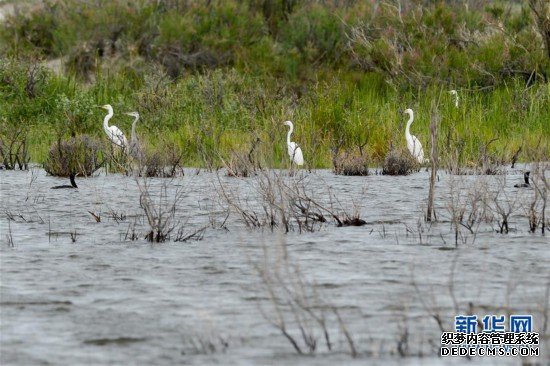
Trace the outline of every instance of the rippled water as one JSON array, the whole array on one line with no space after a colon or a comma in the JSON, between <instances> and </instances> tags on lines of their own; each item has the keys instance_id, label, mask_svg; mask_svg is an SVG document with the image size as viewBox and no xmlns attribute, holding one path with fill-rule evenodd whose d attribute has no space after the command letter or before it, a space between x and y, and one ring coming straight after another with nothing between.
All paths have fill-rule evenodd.
<instances>
[{"instance_id":1,"label":"rippled water","mask_svg":"<svg viewBox=\"0 0 550 366\"><path fill-rule=\"evenodd\" d=\"M326 201L329 189L351 212L355 203L368 224L361 227L336 228L332 223L313 233L285 233L247 229L235 214L230 215L224 228L219 228L225 217L218 203L218 177L211 173L187 171L185 177L169 182L172 190L178 188L185 192L177 207L177 215L189 232L209 224L201 241L150 244L142 239L147 228L134 178L113 174L78 180L79 190L50 190L50 186L68 183L66 179L48 177L40 168L25 172L1 172L1 364L287 364L331 365L335 363L420 364L461 363L467 360L440 359L435 352L441 332L426 308L435 309L450 328L455 312L449 286L454 265L454 293L462 312L472 303L475 314L533 313L537 330L542 326L550 279L550 244L547 236L531 234L522 208L534 192L514 189L513 184L522 180L520 172L512 172L504 177L450 176L442 173L437 184L436 203L439 223L427 226L421 219L427 195L428 172L421 172L405 177L339 177L326 170L306 173L304 180L315 197ZM315 356L298 356L285 338L262 315L260 309L270 308L252 264L262 262L262 248L273 248L285 242L292 262L299 265L305 279L316 284L323 301L338 308L360 354L355 360L346 355L347 346L336 322L328 324L337 352L327 352L321 343ZM452 179L469 188L482 178L495 188L504 183L507 200L519 203L510 220L510 234L496 234L494 224L481 224L474 242L472 235L456 247L446 207ZM239 193L249 206L255 206L256 180L219 177L226 190ZM409 332L410 356L402 360L396 353L396 345L405 328ZM519 359L475 359L476 363L519 364ZM150 184L155 191L168 180L153 179ZM548 350L542 346L540 361L548 360ZM139 235L139 241L126 240L131 231ZM102 217L97 223L90 212Z\"/></svg>"}]
</instances>

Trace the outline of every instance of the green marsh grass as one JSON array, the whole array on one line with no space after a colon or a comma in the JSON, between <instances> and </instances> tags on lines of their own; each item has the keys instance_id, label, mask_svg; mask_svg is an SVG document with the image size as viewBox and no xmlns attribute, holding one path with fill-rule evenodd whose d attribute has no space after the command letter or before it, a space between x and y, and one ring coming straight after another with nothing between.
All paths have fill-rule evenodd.
<instances>
[{"instance_id":1,"label":"green marsh grass","mask_svg":"<svg viewBox=\"0 0 550 366\"><path fill-rule=\"evenodd\" d=\"M43 162L52 142L84 133L105 139L101 125L105 112L95 106L110 103L116 111L111 121L129 135L131 122L122 112L139 110L138 135L152 149L162 150L164 145L174 145L183 151L184 165L220 167L220 158L248 151L255 139L265 167L288 167L285 120L293 120L295 129L292 139L302 147L307 168L331 168L331 148L354 149L361 145L371 163L380 166L391 147L404 147L405 108L413 108L416 117L411 129L429 152L429 124L433 101L437 101L441 117L439 145L443 157L452 158L448 151L459 152L452 157L460 166L479 166L482 148L491 141L488 152L506 163L519 148L537 146L544 156L550 155L550 87L543 81L550 69L527 6L500 1L488 2L487 6L462 7L441 2L421 7L405 0L401 15L389 6L375 6L365 1L350 2L346 7L330 2L303 1L282 12L277 6L268 14L254 1L199 2L195 1L122 1L89 2L66 0L41 3L8 17L0 28L0 48L5 56L0 61L0 105L2 123L24 125L28 131L29 151L33 162ZM42 68L31 96L27 89L29 68L40 62L60 58L68 62L61 76ZM84 48L93 63L84 66L77 63ZM455 108L449 89L459 90L460 108ZM519 160L531 160L524 152ZM534 80L526 80L531 72Z\"/></svg>"},{"instance_id":2,"label":"green marsh grass","mask_svg":"<svg viewBox=\"0 0 550 366\"><path fill-rule=\"evenodd\" d=\"M267 164L274 167L285 166L287 162L286 143L287 128L281 123L289 118L296 125L292 139L302 147L308 168L331 167L331 148L338 144L349 149L366 144L364 150L374 164L380 164L391 146L404 146L405 108L412 108L415 112L415 121L410 128L427 149L429 138L428 129L432 100L438 100L442 118L440 136L441 150L462 145L461 165L474 165L478 162L481 146L496 138L490 146L490 150L508 162L520 145L536 145L539 140L549 141L550 89L545 84L526 89L518 80L491 91L459 90L460 103L457 109L446 88L434 87L423 90L401 94L389 88L380 93L375 76L364 75L360 83L338 78L316 83L299 98L280 89L279 81L253 78L231 69L194 75L167 86L158 106L153 105L146 109L140 108L140 101L147 89L129 90L125 84L123 76L101 76L95 84L80 90L73 81L52 76L46 78L41 95L23 106L24 100L4 101L2 108L5 120L28 124L30 153L33 161L42 162L51 143L56 141L58 135L85 134L105 138L102 128L104 111L94 106L109 103L115 108L115 115L111 121L129 135L131 122L122 112L138 110L143 117L137 129L139 136L151 146L173 143L183 149L186 166L204 165L204 155L218 161L219 153L226 156L232 151L248 151L254 138L261 138L260 150Z\"/></svg>"}]
</instances>

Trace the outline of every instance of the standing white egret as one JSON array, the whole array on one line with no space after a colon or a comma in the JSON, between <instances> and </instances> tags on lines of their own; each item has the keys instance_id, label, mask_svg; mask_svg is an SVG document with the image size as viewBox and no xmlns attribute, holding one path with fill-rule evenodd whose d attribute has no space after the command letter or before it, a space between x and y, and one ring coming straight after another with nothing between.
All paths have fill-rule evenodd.
<instances>
[{"instance_id":1,"label":"standing white egret","mask_svg":"<svg viewBox=\"0 0 550 366\"><path fill-rule=\"evenodd\" d=\"M454 95L455 99L455 107L458 108L459 104L459 98L458 93L455 89L451 90L448 92L452 95Z\"/></svg>"},{"instance_id":2,"label":"standing white egret","mask_svg":"<svg viewBox=\"0 0 550 366\"><path fill-rule=\"evenodd\" d=\"M127 112L126 115L130 116L135 118L132 124L131 133L131 138L129 146L129 154L135 159L141 162L143 158L142 150L136 132L136 126L140 116L138 112Z\"/></svg>"},{"instance_id":3,"label":"standing white egret","mask_svg":"<svg viewBox=\"0 0 550 366\"><path fill-rule=\"evenodd\" d=\"M290 140L291 135L293 131L293 123L290 121L286 121L285 120L284 125L289 126L290 128L287 135L287 142L288 152L291 162L299 166L303 165L304 161L302 151L300 147L294 142Z\"/></svg>"},{"instance_id":4,"label":"standing white egret","mask_svg":"<svg viewBox=\"0 0 550 366\"><path fill-rule=\"evenodd\" d=\"M410 127L413 122L414 118L414 113L412 109L405 109L404 113L409 115L409 119L407 123L406 128L405 135L408 149L413 157L420 163L426 163L430 161L424 158L424 154L422 146L419 140L415 136L410 134Z\"/></svg>"},{"instance_id":5,"label":"standing white egret","mask_svg":"<svg viewBox=\"0 0 550 366\"><path fill-rule=\"evenodd\" d=\"M100 107L108 111L108 113L105 117L103 123L103 127L106 134L113 144L124 149L127 148L128 144L126 137L123 133L118 127L113 125L111 126L108 125L109 120L112 118L114 113L111 105L107 104Z\"/></svg>"}]
</instances>

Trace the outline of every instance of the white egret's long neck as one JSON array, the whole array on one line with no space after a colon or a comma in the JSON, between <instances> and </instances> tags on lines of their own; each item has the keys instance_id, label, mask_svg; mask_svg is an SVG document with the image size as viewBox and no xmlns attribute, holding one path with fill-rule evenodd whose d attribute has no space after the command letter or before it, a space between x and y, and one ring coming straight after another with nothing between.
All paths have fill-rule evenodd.
<instances>
[{"instance_id":1,"label":"white egret's long neck","mask_svg":"<svg viewBox=\"0 0 550 366\"><path fill-rule=\"evenodd\" d=\"M459 97L457 93L455 93L455 107L458 107L459 105Z\"/></svg>"},{"instance_id":2,"label":"white egret's long neck","mask_svg":"<svg viewBox=\"0 0 550 366\"><path fill-rule=\"evenodd\" d=\"M287 143L290 144L291 140L291 135L293 131L293 124L289 124L290 128L287 134Z\"/></svg>"},{"instance_id":3,"label":"white egret's long neck","mask_svg":"<svg viewBox=\"0 0 550 366\"><path fill-rule=\"evenodd\" d=\"M112 118L113 114L113 110L108 110L108 114L105 117L103 123L103 129L104 127L105 131L108 131L109 129L108 123L111 118Z\"/></svg>"},{"instance_id":4,"label":"white egret's long neck","mask_svg":"<svg viewBox=\"0 0 550 366\"><path fill-rule=\"evenodd\" d=\"M413 122L414 118L414 114L409 112L409 119L406 126L406 135L410 135L410 127Z\"/></svg>"},{"instance_id":5,"label":"white egret's long neck","mask_svg":"<svg viewBox=\"0 0 550 366\"><path fill-rule=\"evenodd\" d=\"M132 140L133 140L137 139L136 132L135 133L137 123L139 119L139 116L136 116L134 122L132 123L132 127L131 134Z\"/></svg>"}]
</instances>

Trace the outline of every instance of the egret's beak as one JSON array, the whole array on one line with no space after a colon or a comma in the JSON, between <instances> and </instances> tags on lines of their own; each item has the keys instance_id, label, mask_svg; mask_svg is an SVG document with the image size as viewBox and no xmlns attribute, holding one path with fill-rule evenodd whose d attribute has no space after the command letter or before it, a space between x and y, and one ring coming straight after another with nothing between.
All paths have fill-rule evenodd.
<instances>
[{"instance_id":1,"label":"egret's beak","mask_svg":"<svg viewBox=\"0 0 550 366\"><path fill-rule=\"evenodd\" d=\"M132 116L131 112L124 112L126 113L122 113L129 116Z\"/></svg>"}]
</instances>

